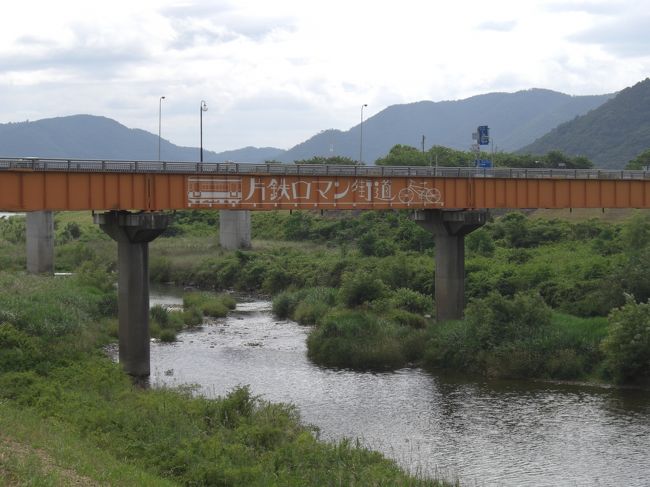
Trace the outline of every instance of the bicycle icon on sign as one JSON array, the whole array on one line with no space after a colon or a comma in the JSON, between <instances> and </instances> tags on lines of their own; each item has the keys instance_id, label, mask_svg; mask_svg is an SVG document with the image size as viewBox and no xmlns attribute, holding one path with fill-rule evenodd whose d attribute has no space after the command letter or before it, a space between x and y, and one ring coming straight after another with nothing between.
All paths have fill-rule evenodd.
<instances>
[{"instance_id":1,"label":"bicycle icon on sign","mask_svg":"<svg viewBox=\"0 0 650 487\"><path fill-rule=\"evenodd\" d=\"M398 196L399 201L405 204L408 204L414 201L442 205L441 197L442 198L440 191L436 188L430 188L424 185L415 185L413 180L409 180L409 185L399 191Z\"/></svg>"}]
</instances>

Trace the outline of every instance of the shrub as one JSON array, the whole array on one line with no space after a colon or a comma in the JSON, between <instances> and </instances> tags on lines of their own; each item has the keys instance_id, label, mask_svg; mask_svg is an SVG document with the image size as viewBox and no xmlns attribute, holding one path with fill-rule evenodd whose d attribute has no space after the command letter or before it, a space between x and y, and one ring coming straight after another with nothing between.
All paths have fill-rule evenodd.
<instances>
[{"instance_id":1,"label":"shrub","mask_svg":"<svg viewBox=\"0 0 650 487\"><path fill-rule=\"evenodd\" d=\"M183 310L183 321L186 326L197 326L203 324L203 314L200 308L195 307L191 307Z\"/></svg>"},{"instance_id":2,"label":"shrub","mask_svg":"<svg viewBox=\"0 0 650 487\"><path fill-rule=\"evenodd\" d=\"M391 369L406 365L407 361L395 326L366 312L351 310L335 310L324 317L322 324L313 329L307 340L308 354L311 360L324 366L346 367L362 370L366 369L373 370Z\"/></svg>"},{"instance_id":3,"label":"shrub","mask_svg":"<svg viewBox=\"0 0 650 487\"><path fill-rule=\"evenodd\" d=\"M33 387L43 380L33 371L21 371L19 372L11 372L0 374L0 398L7 399L17 400L21 403L27 405L34 401Z\"/></svg>"},{"instance_id":4,"label":"shrub","mask_svg":"<svg viewBox=\"0 0 650 487\"><path fill-rule=\"evenodd\" d=\"M363 271L358 273L344 273L343 280L339 293L340 300L346 305L350 307L355 307L372 301L384 297L387 292L387 288L383 281L369 273Z\"/></svg>"},{"instance_id":5,"label":"shrub","mask_svg":"<svg viewBox=\"0 0 650 487\"><path fill-rule=\"evenodd\" d=\"M272 310L275 316L276 316L280 319L286 319L293 315L293 313L299 301L297 293L293 292L285 291L274 297L272 304Z\"/></svg>"},{"instance_id":6,"label":"shrub","mask_svg":"<svg viewBox=\"0 0 650 487\"><path fill-rule=\"evenodd\" d=\"M489 350L505 342L530 339L541 329L551 324L551 310L538 293L516 293L513 299L509 299L497 293L491 293L487 298L471 301L468 305L466 311L467 322L470 332L475 338L483 350Z\"/></svg>"},{"instance_id":7,"label":"shrub","mask_svg":"<svg viewBox=\"0 0 650 487\"><path fill-rule=\"evenodd\" d=\"M416 329L422 329L426 328L427 324L426 320L423 316L408 311L402 310L393 310L388 316L389 319L400 325Z\"/></svg>"},{"instance_id":8,"label":"shrub","mask_svg":"<svg viewBox=\"0 0 650 487\"><path fill-rule=\"evenodd\" d=\"M586 368L585 357L581 355L574 349L562 348L552 352L550 356L546 361L545 367L550 377L555 379L568 380L583 376Z\"/></svg>"},{"instance_id":9,"label":"shrub","mask_svg":"<svg viewBox=\"0 0 650 487\"><path fill-rule=\"evenodd\" d=\"M261 287L263 291L270 293L274 293L286 289L292 283L292 276L285 268L278 265L275 265L268 270Z\"/></svg>"},{"instance_id":10,"label":"shrub","mask_svg":"<svg viewBox=\"0 0 650 487\"><path fill-rule=\"evenodd\" d=\"M362 255L367 256L372 256L383 257L394 254L396 250L396 245L391 241L387 239L379 237L376 232L372 231L366 233L359 238L357 242L358 248Z\"/></svg>"},{"instance_id":11,"label":"shrub","mask_svg":"<svg viewBox=\"0 0 650 487\"><path fill-rule=\"evenodd\" d=\"M188 293L183 296L183 305L185 309L197 308L204 315L214 317L225 317L230 309L234 309L236 305L236 301L231 297L224 294L216 295L204 292L191 292L193 293Z\"/></svg>"},{"instance_id":12,"label":"shrub","mask_svg":"<svg viewBox=\"0 0 650 487\"><path fill-rule=\"evenodd\" d=\"M166 327L169 323L170 319L168 309L161 305L156 305L151 307L149 311L150 319L156 321L162 328Z\"/></svg>"},{"instance_id":13,"label":"shrub","mask_svg":"<svg viewBox=\"0 0 650 487\"><path fill-rule=\"evenodd\" d=\"M26 227L25 218L23 217L14 216L10 218L0 218L0 238L14 244L24 244L26 239Z\"/></svg>"},{"instance_id":14,"label":"shrub","mask_svg":"<svg viewBox=\"0 0 650 487\"><path fill-rule=\"evenodd\" d=\"M645 303L636 303L632 297L628 296L625 305L612 311L609 316L609 333L601 345L606 357L606 364L614 377L621 381L632 381L636 379L646 378L650 377L650 300Z\"/></svg>"},{"instance_id":15,"label":"shrub","mask_svg":"<svg viewBox=\"0 0 650 487\"><path fill-rule=\"evenodd\" d=\"M63 229L57 236L57 240L60 244L69 242L74 240L78 240L82 234L82 230L80 226L77 222L68 222Z\"/></svg>"},{"instance_id":16,"label":"shrub","mask_svg":"<svg viewBox=\"0 0 650 487\"><path fill-rule=\"evenodd\" d=\"M56 254L55 258L57 266L60 269L68 271L73 271L85 262L94 261L97 257L95 251L86 243L78 241L76 241L64 245L56 247Z\"/></svg>"},{"instance_id":17,"label":"shrub","mask_svg":"<svg viewBox=\"0 0 650 487\"><path fill-rule=\"evenodd\" d=\"M432 305L432 298L409 288L400 288L393 292L389 299L392 306L396 308L410 312L423 314L431 311Z\"/></svg>"},{"instance_id":18,"label":"shrub","mask_svg":"<svg viewBox=\"0 0 650 487\"><path fill-rule=\"evenodd\" d=\"M170 343L176 341L176 334L175 330L171 329L162 329L159 334L159 338L161 342Z\"/></svg>"},{"instance_id":19,"label":"shrub","mask_svg":"<svg viewBox=\"0 0 650 487\"><path fill-rule=\"evenodd\" d=\"M308 303L310 302L301 301L296 308L293 315L293 319L299 323L305 325L313 325L319 322L320 319L329 311L330 307L326 304L322 302Z\"/></svg>"},{"instance_id":20,"label":"shrub","mask_svg":"<svg viewBox=\"0 0 650 487\"><path fill-rule=\"evenodd\" d=\"M27 370L36 366L43 357L38 340L17 329L12 325L8 323L2 323L0 326L0 372L17 371Z\"/></svg>"},{"instance_id":21,"label":"shrub","mask_svg":"<svg viewBox=\"0 0 650 487\"><path fill-rule=\"evenodd\" d=\"M465 243L466 247L470 253L474 253L480 256L489 257L493 256L495 249L494 243L489 233L486 229L480 229L470 233L470 234L465 237Z\"/></svg>"}]
</instances>

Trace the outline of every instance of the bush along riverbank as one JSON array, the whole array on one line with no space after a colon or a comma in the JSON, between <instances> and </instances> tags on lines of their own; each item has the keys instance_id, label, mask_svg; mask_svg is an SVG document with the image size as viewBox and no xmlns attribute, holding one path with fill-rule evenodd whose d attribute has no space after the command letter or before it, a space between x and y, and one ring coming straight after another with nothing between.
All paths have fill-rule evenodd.
<instances>
[{"instance_id":1,"label":"bush along riverbank","mask_svg":"<svg viewBox=\"0 0 650 487\"><path fill-rule=\"evenodd\" d=\"M430 369L477 374L498 378L573 380L647 384L650 378L650 303L637 303L630 295L622 307L614 309L608 317L581 318L553 311L536 292L524 292L507 297L495 292L484 298L471 300L467 307L465 319L438 323L421 315L425 297L408 290L399 290L392 295L351 308L344 289L312 288L282 293L273 300L273 311L279 318L291 318L300 323L314 326L308 337L308 357L321 365L347 368L384 370L416 365Z\"/></svg>"},{"instance_id":2,"label":"bush along riverbank","mask_svg":"<svg viewBox=\"0 0 650 487\"><path fill-rule=\"evenodd\" d=\"M276 314L314 327L308 342L309 358L322 365L366 369L390 369L413 364L498 377L535 378L647 383L649 365L638 357L629 359L643 364L629 368L614 357L614 339L622 318L634 314L615 311L643 305L650 297L650 277L646 271L650 256L650 216L646 213L632 214L628 220L617 224L593 220L574 222L529 218L519 213L508 213L466 237L466 279L467 319L451 323L435 323L427 316L434 315L433 290L434 263L432 243L402 214L363 213L359 218L322 218L305 212L257 214L253 221L281 241L257 243L255 251L222 252L189 264L165 248L178 248L161 239L155 274L160 279L209 288L264 292L274 295ZM402 303L398 295L411 292L429 304L418 309ZM635 347L646 351L644 328L639 331ZM346 241L335 237L332 228L346 236ZM527 308L533 317L522 314Z\"/></svg>"},{"instance_id":3,"label":"bush along riverbank","mask_svg":"<svg viewBox=\"0 0 650 487\"><path fill-rule=\"evenodd\" d=\"M432 238L401 212L365 212L357 216L323 217L307 212L262 212L253 214L253 235L277 239L254 242L254 251L223 252L215 236L209 234L212 212L183 212L172 238L159 238L151 244L151 279L156 282L169 282L217 291L232 290L269 294L278 300L278 314L315 327L308 343L311 359L323 365L367 369L390 369L412 364L504 377L529 377L626 382L647 381L647 364L628 369L612 357L611 335L620 327L613 310L646 303L650 296L650 275L646 272L650 261L650 214L632 214L629 220L615 224L594 220L571 222L527 217L515 212L496 219L466 237L466 279L467 319L452 323L433 323L434 265ZM57 252L67 269L74 270L97 257L112 266L115 250L96 228L85 224L75 227L74 221L59 220ZM550 325L535 326L533 331L518 325L494 325L513 328L508 334L493 333L488 341L477 321L488 327L488 315L472 312L473 305L481 310L525 298L550 311ZM4 245L10 267L20 268L20 225L6 223ZM503 313L499 320L518 322L524 318ZM641 326L639 340L643 351L644 330ZM411 299L427 305L408 303L407 294Z\"/></svg>"},{"instance_id":4,"label":"bush along riverbank","mask_svg":"<svg viewBox=\"0 0 650 487\"><path fill-rule=\"evenodd\" d=\"M235 309L236 301L230 295L195 291L183 295L183 309L169 309L161 304L150 308L150 336L164 342L172 342L176 340L177 333L184 329L202 325L204 317L221 318L226 317L229 311ZM116 329L113 336L118 336Z\"/></svg>"},{"instance_id":5,"label":"bush along riverbank","mask_svg":"<svg viewBox=\"0 0 650 487\"><path fill-rule=\"evenodd\" d=\"M315 430L301 424L297 411L290 405L268 403L257 398L245 387L237 388L224 397L213 400L197 396L191 388L141 390L103 353L115 315L116 296L112 276L98 265L81 267L73 277L38 277L0 271L0 482L12 485L112 484L119 485L296 485L444 485L436 481L410 477L380 455L349 442L329 443L319 442ZM198 309L200 314L218 315L233 305L223 297L215 300L200 292L186 297L186 309Z\"/></svg>"}]
</instances>

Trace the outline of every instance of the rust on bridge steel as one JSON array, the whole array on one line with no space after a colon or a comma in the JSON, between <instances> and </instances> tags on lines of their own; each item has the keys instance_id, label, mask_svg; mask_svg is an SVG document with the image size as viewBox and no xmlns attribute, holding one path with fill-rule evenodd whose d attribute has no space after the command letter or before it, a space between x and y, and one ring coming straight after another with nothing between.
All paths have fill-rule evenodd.
<instances>
[{"instance_id":1,"label":"rust on bridge steel","mask_svg":"<svg viewBox=\"0 0 650 487\"><path fill-rule=\"evenodd\" d=\"M259 174L195 174L75 172L10 170L0 172L0 211L67 210L142 210L147 211L193 209L236 209L259 210L288 209L380 209L431 208L461 209L510 208L650 208L650 180L604 179L589 179L445 177L299 176Z\"/></svg>"}]
</instances>

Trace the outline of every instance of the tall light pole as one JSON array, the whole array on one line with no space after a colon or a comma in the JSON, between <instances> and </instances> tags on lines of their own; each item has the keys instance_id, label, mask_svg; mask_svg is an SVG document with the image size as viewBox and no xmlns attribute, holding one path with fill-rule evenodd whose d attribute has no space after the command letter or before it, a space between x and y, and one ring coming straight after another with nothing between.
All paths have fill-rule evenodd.
<instances>
[{"instance_id":1,"label":"tall light pole","mask_svg":"<svg viewBox=\"0 0 650 487\"><path fill-rule=\"evenodd\" d=\"M161 159L161 112L162 100L165 99L165 96L161 96L159 100L159 128L158 149L158 161L162 160Z\"/></svg>"},{"instance_id":2,"label":"tall light pole","mask_svg":"<svg viewBox=\"0 0 650 487\"><path fill-rule=\"evenodd\" d=\"M364 107L365 107L369 106L366 104L362 104L361 107L361 112L360 133L360 145L359 154L360 152L359 159L359 164L363 164L362 154L363 152L363 113Z\"/></svg>"},{"instance_id":3,"label":"tall light pole","mask_svg":"<svg viewBox=\"0 0 650 487\"><path fill-rule=\"evenodd\" d=\"M201 100L200 111L200 162L203 162L203 155L202 128L202 124L203 112L207 111L208 109L206 102L203 100Z\"/></svg>"}]
</instances>

